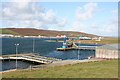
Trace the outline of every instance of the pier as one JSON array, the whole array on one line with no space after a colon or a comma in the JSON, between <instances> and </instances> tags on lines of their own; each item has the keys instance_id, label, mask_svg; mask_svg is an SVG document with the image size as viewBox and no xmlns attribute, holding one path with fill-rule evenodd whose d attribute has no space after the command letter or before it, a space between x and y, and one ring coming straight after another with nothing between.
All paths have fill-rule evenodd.
<instances>
[{"instance_id":1,"label":"pier","mask_svg":"<svg viewBox=\"0 0 120 80\"><path fill-rule=\"evenodd\" d=\"M97 46L80 46L74 45L76 46L65 48L57 48L58 51L62 51L75 50L91 50L95 51L96 47Z\"/></svg>"},{"instance_id":2,"label":"pier","mask_svg":"<svg viewBox=\"0 0 120 80\"><path fill-rule=\"evenodd\" d=\"M63 46L59 48L56 48L57 51L62 51L75 50L95 50L96 48L96 46L79 46L74 43L74 42L70 45L69 46L66 42L62 44L64 45Z\"/></svg>"},{"instance_id":3,"label":"pier","mask_svg":"<svg viewBox=\"0 0 120 80\"><path fill-rule=\"evenodd\" d=\"M96 48L96 46L79 46L76 48L74 49L85 50L95 50Z\"/></svg>"},{"instance_id":4,"label":"pier","mask_svg":"<svg viewBox=\"0 0 120 80\"><path fill-rule=\"evenodd\" d=\"M57 61L61 59L51 58L50 58L38 55L39 54L28 53L30 54L19 54L15 55L17 54L8 55L4 55L0 56L0 60L23 60L27 61L34 62L42 64L46 64L51 63L54 61Z\"/></svg>"}]
</instances>

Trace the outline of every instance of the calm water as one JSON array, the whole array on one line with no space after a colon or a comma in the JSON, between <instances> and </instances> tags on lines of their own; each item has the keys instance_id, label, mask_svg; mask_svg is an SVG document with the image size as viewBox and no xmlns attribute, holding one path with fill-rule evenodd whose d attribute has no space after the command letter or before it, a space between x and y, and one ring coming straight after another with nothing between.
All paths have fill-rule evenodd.
<instances>
[{"instance_id":1,"label":"calm water","mask_svg":"<svg viewBox=\"0 0 120 80\"><path fill-rule=\"evenodd\" d=\"M51 39L47 38L46 39L40 38L35 38L35 53L37 53L43 56L52 57L61 59L65 60L70 59L77 59L78 54L78 50L62 51L56 51L56 50L57 47L61 47L62 46L62 42L48 42L46 41ZM33 48L33 39L31 38L2 38L2 54L15 54L15 44L17 43L21 44L18 47L18 53L28 53L32 52ZM2 65L4 71L5 70L10 69L14 69L15 67L15 61L3 61ZM83 51L79 51L80 59L85 59L89 56L94 56L95 54L95 52L93 51L85 51L81 50ZM18 67L21 68L26 68L30 66L32 64L28 63L19 61L18 63ZM85 44L81 44L79 45L85 45L90 46L92 45ZM56 40L55 38L54 40ZM9 64L9 68L8 66Z\"/></svg>"}]
</instances>

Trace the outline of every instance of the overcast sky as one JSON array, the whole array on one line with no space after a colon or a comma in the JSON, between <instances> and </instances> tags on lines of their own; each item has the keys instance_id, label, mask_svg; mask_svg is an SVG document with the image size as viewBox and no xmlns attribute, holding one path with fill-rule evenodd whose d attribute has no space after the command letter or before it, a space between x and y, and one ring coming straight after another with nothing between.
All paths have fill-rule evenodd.
<instances>
[{"instance_id":1,"label":"overcast sky","mask_svg":"<svg viewBox=\"0 0 120 80\"><path fill-rule=\"evenodd\" d=\"M35 0L20 0L18 3L18 0L13 0L10 2L1 2L0 5L3 5L1 6L0 7L0 15L3 15L0 17L0 21L2 25L0 25L0 27L9 28L33 28L51 30L72 31L76 31L89 33L98 35L107 36L117 36L118 34L118 3L116 2L76 2L39 2Z\"/></svg>"}]
</instances>

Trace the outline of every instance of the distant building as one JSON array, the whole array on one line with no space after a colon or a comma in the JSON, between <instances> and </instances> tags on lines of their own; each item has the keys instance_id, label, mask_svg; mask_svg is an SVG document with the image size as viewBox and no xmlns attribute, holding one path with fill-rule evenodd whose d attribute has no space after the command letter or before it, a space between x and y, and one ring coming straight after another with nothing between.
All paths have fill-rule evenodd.
<instances>
[{"instance_id":1,"label":"distant building","mask_svg":"<svg viewBox=\"0 0 120 80\"><path fill-rule=\"evenodd\" d=\"M24 38L37 38L39 36L24 36Z\"/></svg>"},{"instance_id":2,"label":"distant building","mask_svg":"<svg viewBox=\"0 0 120 80\"><path fill-rule=\"evenodd\" d=\"M0 34L0 37L14 37L14 35L10 34Z\"/></svg>"},{"instance_id":3,"label":"distant building","mask_svg":"<svg viewBox=\"0 0 120 80\"><path fill-rule=\"evenodd\" d=\"M99 38L97 37L93 37L92 40L97 40Z\"/></svg>"},{"instance_id":4,"label":"distant building","mask_svg":"<svg viewBox=\"0 0 120 80\"><path fill-rule=\"evenodd\" d=\"M107 44L109 45L104 45L96 48L96 55L95 53L97 59L98 58L111 58L109 59L119 58L119 54L118 56L120 49L120 47L117 46L120 46L120 44Z\"/></svg>"},{"instance_id":5,"label":"distant building","mask_svg":"<svg viewBox=\"0 0 120 80\"><path fill-rule=\"evenodd\" d=\"M104 38L102 37L96 37L92 38L92 40L100 41Z\"/></svg>"},{"instance_id":6,"label":"distant building","mask_svg":"<svg viewBox=\"0 0 120 80\"><path fill-rule=\"evenodd\" d=\"M23 37L28 38L30 36L25 36Z\"/></svg>"},{"instance_id":7,"label":"distant building","mask_svg":"<svg viewBox=\"0 0 120 80\"><path fill-rule=\"evenodd\" d=\"M68 36L64 35L58 35L55 37L60 38L64 38Z\"/></svg>"},{"instance_id":8,"label":"distant building","mask_svg":"<svg viewBox=\"0 0 120 80\"><path fill-rule=\"evenodd\" d=\"M39 38L44 38L45 36L38 35Z\"/></svg>"},{"instance_id":9,"label":"distant building","mask_svg":"<svg viewBox=\"0 0 120 80\"><path fill-rule=\"evenodd\" d=\"M92 38L88 37L79 37L80 40L92 40Z\"/></svg>"},{"instance_id":10,"label":"distant building","mask_svg":"<svg viewBox=\"0 0 120 80\"><path fill-rule=\"evenodd\" d=\"M16 35L18 36L13 36L16 37L20 38L22 36Z\"/></svg>"}]
</instances>

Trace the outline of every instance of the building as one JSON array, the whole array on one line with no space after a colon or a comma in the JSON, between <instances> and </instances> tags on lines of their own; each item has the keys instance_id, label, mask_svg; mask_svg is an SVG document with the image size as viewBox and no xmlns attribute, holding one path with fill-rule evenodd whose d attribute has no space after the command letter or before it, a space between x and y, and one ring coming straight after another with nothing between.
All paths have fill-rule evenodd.
<instances>
[{"instance_id":1,"label":"building","mask_svg":"<svg viewBox=\"0 0 120 80\"><path fill-rule=\"evenodd\" d=\"M96 48L96 55L95 53L96 58L105 58L112 59L119 58L119 55L118 54L120 50L120 47L117 46L120 46L120 44L110 44L106 45L100 46Z\"/></svg>"},{"instance_id":2,"label":"building","mask_svg":"<svg viewBox=\"0 0 120 80\"><path fill-rule=\"evenodd\" d=\"M92 40L100 41L105 38L103 37L93 37Z\"/></svg>"},{"instance_id":3,"label":"building","mask_svg":"<svg viewBox=\"0 0 120 80\"><path fill-rule=\"evenodd\" d=\"M10 34L0 34L0 37L14 37L14 35Z\"/></svg>"},{"instance_id":4,"label":"building","mask_svg":"<svg viewBox=\"0 0 120 80\"><path fill-rule=\"evenodd\" d=\"M22 36L19 35L15 35L17 36L13 36L19 38Z\"/></svg>"},{"instance_id":5,"label":"building","mask_svg":"<svg viewBox=\"0 0 120 80\"><path fill-rule=\"evenodd\" d=\"M79 37L80 40L92 40L92 38L88 37Z\"/></svg>"},{"instance_id":6,"label":"building","mask_svg":"<svg viewBox=\"0 0 120 80\"><path fill-rule=\"evenodd\" d=\"M66 38L68 36L64 35L58 35L55 37L60 38Z\"/></svg>"}]
</instances>

